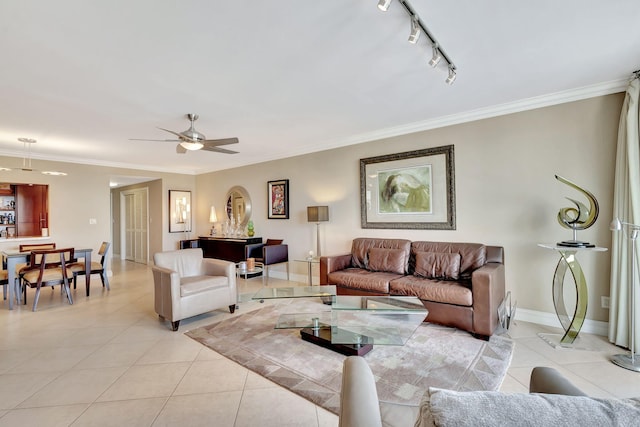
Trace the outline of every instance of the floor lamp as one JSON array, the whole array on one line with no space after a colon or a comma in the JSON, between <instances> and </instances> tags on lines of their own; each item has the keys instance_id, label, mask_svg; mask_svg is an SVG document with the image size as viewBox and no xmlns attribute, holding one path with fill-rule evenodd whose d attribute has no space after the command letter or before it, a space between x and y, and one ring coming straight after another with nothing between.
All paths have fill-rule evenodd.
<instances>
[{"instance_id":1,"label":"floor lamp","mask_svg":"<svg viewBox=\"0 0 640 427\"><path fill-rule=\"evenodd\" d=\"M329 220L328 206L307 206L307 212L308 222L315 222L317 226L317 247L316 256L319 257L321 256L320 233L320 222L325 222Z\"/></svg>"},{"instance_id":2,"label":"floor lamp","mask_svg":"<svg viewBox=\"0 0 640 427\"><path fill-rule=\"evenodd\" d=\"M631 284L629 293L630 295L631 336L630 343L630 354L619 354L612 356L612 362L619 366L632 371L640 372L640 360L636 358L635 351L635 290L636 256L636 240L640 229L640 225L622 222L616 217L612 222L610 228L613 231L618 231L625 227L627 228L628 236L631 246Z\"/></svg>"}]
</instances>

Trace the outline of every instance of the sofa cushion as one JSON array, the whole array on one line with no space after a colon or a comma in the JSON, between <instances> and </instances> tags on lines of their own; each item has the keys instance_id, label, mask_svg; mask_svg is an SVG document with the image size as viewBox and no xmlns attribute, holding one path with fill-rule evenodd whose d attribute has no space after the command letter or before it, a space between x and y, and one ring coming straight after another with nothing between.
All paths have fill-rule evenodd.
<instances>
[{"instance_id":1,"label":"sofa cushion","mask_svg":"<svg viewBox=\"0 0 640 427\"><path fill-rule=\"evenodd\" d=\"M456 280L459 278L460 265L461 257L459 253L448 253L426 252L415 252L415 264L414 275L431 279Z\"/></svg>"},{"instance_id":2,"label":"sofa cushion","mask_svg":"<svg viewBox=\"0 0 640 427\"><path fill-rule=\"evenodd\" d=\"M373 271L390 272L400 274L405 274L405 267L407 263L407 259L408 253L401 249L371 248L368 253L368 270Z\"/></svg>"},{"instance_id":3,"label":"sofa cushion","mask_svg":"<svg viewBox=\"0 0 640 427\"><path fill-rule=\"evenodd\" d=\"M484 391L463 392L431 388L425 394L420 406L420 416L415 425L416 427L449 426L498 426L502 425L535 426L620 426L635 425L640 417L640 399L608 399L579 396L568 396L556 394L525 394Z\"/></svg>"},{"instance_id":4,"label":"sofa cushion","mask_svg":"<svg viewBox=\"0 0 640 427\"><path fill-rule=\"evenodd\" d=\"M471 289L464 283L452 281L447 281L435 280L413 276L404 276L393 280L389 283L390 294L400 296L414 296L422 300L468 307L473 306L473 295Z\"/></svg>"},{"instance_id":5,"label":"sofa cushion","mask_svg":"<svg viewBox=\"0 0 640 427\"><path fill-rule=\"evenodd\" d=\"M416 241L411 243L411 254L409 262L409 274L413 274L415 267L415 253L420 252L457 253L461 255L460 268L460 278L465 280L470 279L472 271L486 264L486 245L474 243L438 242Z\"/></svg>"},{"instance_id":6,"label":"sofa cushion","mask_svg":"<svg viewBox=\"0 0 640 427\"><path fill-rule=\"evenodd\" d=\"M389 285L392 280L404 277L398 274L385 272L372 272L364 269L354 268L347 269L334 272L328 274L329 283L345 287L373 293L378 293L387 294L391 291Z\"/></svg>"},{"instance_id":7,"label":"sofa cushion","mask_svg":"<svg viewBox=\"0 0 640 427\"><path fill-rule=\"evenodd\" d=\"M372 248L402 249L409 255L411 245L411 241L403 239L387 239L365 238L357 238L353 239L351 252L352 258L352 266L359 268L368 269L368 251ZM408 265L408 255L407 258L407 266L405 266L405 271L407 271Z\"/></svg>"}]
</instances>

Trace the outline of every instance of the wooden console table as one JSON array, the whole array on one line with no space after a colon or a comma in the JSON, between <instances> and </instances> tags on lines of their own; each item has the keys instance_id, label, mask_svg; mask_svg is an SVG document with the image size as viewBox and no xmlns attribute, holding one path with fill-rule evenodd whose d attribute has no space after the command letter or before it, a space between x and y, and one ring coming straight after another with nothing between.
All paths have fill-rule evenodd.
<instances>
[{"instance_id":1,"label":"wooden console table","mask_svg":"<svg viewBox=\"0 0 640 427\"><path fill-rule=\"evenodd\" d=\"M198 240L198 246L203 249L204 258L212 258L221 259L234 262L235 263L245 260L245 246L251 244L262 243L262 237L249 237L245 238L239 237L235 238L231 238L207 236L201 236Z\"/></svg>"}]
</instances>

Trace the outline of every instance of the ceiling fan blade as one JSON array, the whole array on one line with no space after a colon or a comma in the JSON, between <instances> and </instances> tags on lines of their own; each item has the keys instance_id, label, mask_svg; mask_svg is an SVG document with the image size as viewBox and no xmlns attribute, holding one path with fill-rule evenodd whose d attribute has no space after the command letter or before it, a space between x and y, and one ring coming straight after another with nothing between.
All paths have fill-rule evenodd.
<instances>
[{"instance_id":1,"label":"ceiling fan blade","mask_svg":"<svg viewBox=\"0 0 640 427\"><path fill-rule=\"evenodd\" d=\"M181 140L183 141L194 142L198 142L180 133L166 129L158 127L158 129L168 132L176 136Z\"/></svg>"},{"instance_id":2,"label":"ceiling fan blade","mask_svg":"<svg viewBox=\"0 0 640 427\"><path fill-rule=\"evenodd\" d=\"M176 149L176 153L181 154L183 154L187 152L187 149L182 146L181 144L177 144Z\"/></svg>"},{"instance_id":3,"label":"ceiling fan blade","mask_svg":"<svg viewBox=\"0 0 640 427\"><path fill-rule=\"evenodd\" d=\"M209 145L205 145L202 149L203 150L209 151L222 153L229 154L235 154L239 152L235 151L234 151L216 147L214 146Z\"/></svg>"},{"instance_id":4,"label":"ceiling fan blade","mask_svg":"<svg viewBox=\"0 0 640 427\"><path fill-rule=\"evenodd\" d=\"M218 146L225 145L234 144L239 142L238 138L234 137L232 138L216 139L212 139L201 141L204 145L213 146Z\"/></svg>"},{"instance_id":5,"label":"ceiling fan blade","mask_svg":"<svg viewBox=\"0 0 640 427\"><path fill-rule=\"evenodd\" d=\"M158 139L144 139L134 138L130 138L127 140L136 141L146 141L165 142L177 142L180 140L174 139L166 139L162 140Z\"/></svg>"}]
</instances>

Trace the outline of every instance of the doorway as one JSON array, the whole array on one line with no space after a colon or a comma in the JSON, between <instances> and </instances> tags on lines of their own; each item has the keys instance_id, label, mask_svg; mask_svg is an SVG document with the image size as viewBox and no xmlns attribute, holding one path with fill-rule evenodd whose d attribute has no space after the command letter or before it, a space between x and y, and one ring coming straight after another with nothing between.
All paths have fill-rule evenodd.
<instances>
[{"instance_id":1,"label":"doorway","mask_svg":"<svg viewBox=\"0 0 640 427\"><path fill-rule=\"evenodd\" d=\"M121 257L127 260L145 264L149 263L148 250L149 245L148 234L149 223L148 216L148 187L129 190L121 192L121 210L120 214L121 220Z\"/></svg>"}]
</instances>

